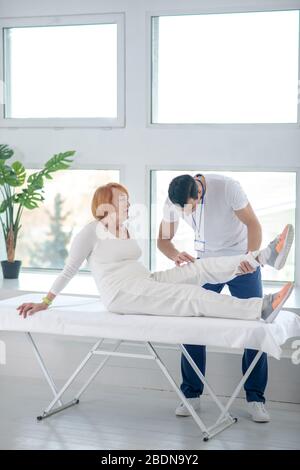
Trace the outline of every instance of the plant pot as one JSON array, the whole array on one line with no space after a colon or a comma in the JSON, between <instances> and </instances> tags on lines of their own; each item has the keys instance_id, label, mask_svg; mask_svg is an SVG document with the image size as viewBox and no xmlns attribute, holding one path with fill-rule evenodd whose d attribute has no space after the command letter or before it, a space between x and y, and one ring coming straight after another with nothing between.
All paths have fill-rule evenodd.
<instances>
[{"instance_id":1,"label":"plant pot","mask_svg":"<svg viewBox=\"0 0 300 470\"><path fill-rule=\"evenodd\" d=\"M2 260L1 262L3 274L3 278L10 279L17 279L19 276L20 269L22 261L20 260L16 260L12 262L6 260Z\"/></svg>"}]
</instances>

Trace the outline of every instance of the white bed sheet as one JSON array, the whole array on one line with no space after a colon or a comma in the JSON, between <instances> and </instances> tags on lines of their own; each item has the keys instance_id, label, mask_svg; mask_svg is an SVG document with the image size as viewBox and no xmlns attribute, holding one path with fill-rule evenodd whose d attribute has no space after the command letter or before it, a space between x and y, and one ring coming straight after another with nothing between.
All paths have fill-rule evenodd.
<instances>
[{"instance_id":1,"label":"white bed sheet","mask_svg":"<svg viewBox=\"0 0 300 470\"><path fill-rule=\"evenodd\" d=\"M100 300L92 297L61 295L55 299L55 303L49 308L25 319L19 316L16 307L25 302L39 302L43 294L30 293L0 301L0 331L11 331L102 338L157 342L171 344L201 344L229 348L247 348L261 350L280 360L282 352L281 346L290 338L300 336L300 315L287 311L281 311L274 323L268 325L262 321L248 321L216 318L144 315L119 314L108 312Z\"/></svg>"}]
</instances>

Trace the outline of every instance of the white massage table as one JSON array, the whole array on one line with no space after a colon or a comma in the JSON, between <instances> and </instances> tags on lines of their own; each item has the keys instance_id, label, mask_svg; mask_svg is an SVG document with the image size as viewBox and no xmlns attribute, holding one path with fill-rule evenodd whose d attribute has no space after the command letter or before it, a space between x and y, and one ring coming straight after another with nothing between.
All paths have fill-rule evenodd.
<instances>
[{"instance_id":1,"label":"white massage table","mask_svg":"<svg viewBox=\"0 0 300 470\"><path fill-rule=\"evenodd\" d=\"M108 312L98 298L60 295L51 307L25 319L19 316L16 307L25 302L39 302L43 294L30 293L0 301L0 330L26 333L29 339L40 366L51 389L54 397L46 409L37 419L41 420L79 403L80 397L103 367L110 356L116 356L154 360L162 371L180 398L185 404L202 433L205 442L237 421L228 411L264 351L278 360L281 356L281 347L288 338L300 336L300 317L291 312L281 311L274 323L270 324L258 321L250 321L197 317L174 317L146 315L125 315ZM232 348L246 348L258 350L253 362L234 390L226 405L222 404L186 350L183 344L194 344ZM221 412L215 423L208 428L191 406L172 377L153 343L179 344L181 350L207 389L209 394ZM35 333L66 335L97 338L97 340L74 372L58 392L32 336ZM64 404L61 400L63 395L93 355L101 355L105 356L96 369L71 401ZM116 351L124 340L144 342L149 354L137 354L123 353ZM113 351L104 350L99 347L105 339L116 340Z\"/></svg>"}]
</instances>

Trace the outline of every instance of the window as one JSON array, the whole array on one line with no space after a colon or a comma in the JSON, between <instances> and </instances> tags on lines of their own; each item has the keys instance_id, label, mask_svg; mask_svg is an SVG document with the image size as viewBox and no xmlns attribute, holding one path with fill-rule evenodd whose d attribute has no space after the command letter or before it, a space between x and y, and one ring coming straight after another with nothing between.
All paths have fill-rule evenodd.
<instances>
[{"instance_id":1,"label":"window","mask_svg":"<svg viewBox=\"0 0 300 470\"><path fill-rule=\"evenodd\" d=\"M4 118L6 126L20 123L30 125L120 125L124 117L124 89L123 42L121 17L116 16L111 18L102 17L93 19L94 23L86 24L38 25L30 26L4 27L4 61L5 99Z\"/></svg>"},{"instance_id":2,"label":"window","mask_svg":"<svg viewBox=\"0 0 300 470\"><path fill-rule=\"evenodd\" d=\"M262 246L266 246L282 229L287 222L295 225L296 193L296 172L215 172L205 171L204 174L217 173L234 178L239 181L247 194L248 198L258 217L262 226L263 234ZM151 171L152 191L151 230L151 270L160 270L170 268L175 264L164 256L156 247L156 239L163 211L163 205L166 198L169 184L173 178L181 174L189 174L193 175L201 171L197 169L193 171ZM294 245L283 270L277 271L267 266L262 269L263 280L271 281L294 281L295 263ZM179 228L174 240L176 247L181 251L186 251L194 255L194 235L192 230L184 221L180 221Z\"/></svg>"},{"instance_id":3,"label":"window","mask_svg":"<svg viewBox=\"0 0 300 470\"><path fill-rule=\"evenodd\" d=\"M16 259L22 259L22 268L32 268L61 269L64 265L72 239L81 228L90 221L94 220L91 210L92 197L97 187L112 181L119 182L119 170L63 170L56 173L50 181L44 179L44 200L40 207L33 210L24 209L21 222L22 226L19 233L16 250ZM28 175L37 171L31 169L26 171ZM86 262L81 267L86 270Z\"/></svg>"},{"instance_id":4,"label":"window","mask_svg":"<svg viewBox=\"0 0 300 470\"><path fill-rule=\"evenodd\" d=\"M297 123L298 76L299 20L299 10L289 11L163 16L152 17L152 123L188 124L201 123L229 124L266 123Z\"/></svg>"}]
</instances>

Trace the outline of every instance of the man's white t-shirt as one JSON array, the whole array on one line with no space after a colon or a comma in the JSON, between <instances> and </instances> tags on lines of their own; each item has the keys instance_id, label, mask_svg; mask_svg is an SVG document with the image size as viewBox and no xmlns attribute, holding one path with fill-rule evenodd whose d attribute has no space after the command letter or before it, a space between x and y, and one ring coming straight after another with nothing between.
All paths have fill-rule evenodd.
<instances>
[{"instance_id":1,"label":"man's white t-shirt","mask_svg":"<svg viewBox=\"0 0 300 470\"><path fill-rule=\"evenodd\" d=\"M244 191L239 182L231 178L217 174L204 175L206 184L206 191L204 199L202 222L202 233L204 237L205 245L205 251L198 251L196 256L200 257L219 256L236 255L246 253L247 249L247 227L239 219L234 212L246 207L248 203L248 199ZM178 222L181 218L192 227L197 239L197 230L199 226L195 226L200 220L201 203L197 204L196 212L192 214L186 215L175 205L167 198L164 205L163 214L163 220L167 222Z\"/></svg>"}]
</instances>

